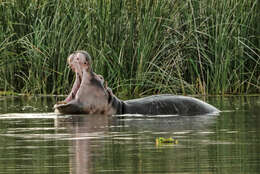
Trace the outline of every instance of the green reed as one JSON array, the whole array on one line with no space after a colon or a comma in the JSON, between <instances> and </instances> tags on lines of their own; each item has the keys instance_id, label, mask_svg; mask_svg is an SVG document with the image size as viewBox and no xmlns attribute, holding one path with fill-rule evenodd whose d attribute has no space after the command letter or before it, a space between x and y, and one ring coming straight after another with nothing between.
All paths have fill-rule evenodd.
<instances>
[{"instance_id":1,"label":"green reed","mask_svg":"<svg viewBox=\"0 0 260 174\"><path fill-rule=\"evenodd\" d=\"M227 2L208 0L196 1L169 1L151 0L145 1L135 0L131 1L111 0L89 1L77 0L70 1L40 0L36 1L28 0L21 2L17 0L0 2L0 91L13 91L23 93L45 93L61 94L68 93L73 80L73 73L67 68L66 58L72 51L80 49L86 50L92 55L94 71L103 75L115 92L121 96L131 96L161 93L203 94L248 93L260 92L259 29L258 1L232 0Z\"/></svg>"}]
</instances>

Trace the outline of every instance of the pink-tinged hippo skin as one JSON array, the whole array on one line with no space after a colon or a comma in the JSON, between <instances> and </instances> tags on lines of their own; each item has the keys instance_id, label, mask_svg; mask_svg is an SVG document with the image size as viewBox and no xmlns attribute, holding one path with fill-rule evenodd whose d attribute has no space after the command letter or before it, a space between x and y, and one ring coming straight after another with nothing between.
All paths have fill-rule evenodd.
<instances>
[{"instance_id":1,"label":"pink-tinged hippo skin","mask_svg":"<svg viewBox=\"0 0 260 174\"><path fill-rule=\"evenodd\" d=\"M83 51L77 51L73 53L68 57L68 62L70 67L76 74L76 79L70 93L66 99L54 105L55 112L63 114L105 114L110 115L114 113L112 108L108 102L109 95L103 84L104 84L104 80L101 75L97 75L92 71L91 64L91 58L87 52Z\"/></svg>"},{"instance_id":2,"label":"pink-tinged hippo skin","mask_svg":"<svg viewBox=\"0 0 260 174\"><path fill-rule=\"evenodd\" d=\"M211 105L198 99L192 97L166 94L164 95L155 95L147 97L136 99L123 101L116 97L113 93L111 89L104 85L104 80L101 75L97 75L92 71L91 64L91 59L88 53L84 51L77 51L68 56L68 62L70 67L76 74L76 79L72 88L72 90L66 99L62 102L57 103L54 107L56 112L64 114L96 114L113 115L132 114L155 115L182 115L191 116L195 115L216 114L220 112L218 109Z\"/></svg>"}]
</instances>

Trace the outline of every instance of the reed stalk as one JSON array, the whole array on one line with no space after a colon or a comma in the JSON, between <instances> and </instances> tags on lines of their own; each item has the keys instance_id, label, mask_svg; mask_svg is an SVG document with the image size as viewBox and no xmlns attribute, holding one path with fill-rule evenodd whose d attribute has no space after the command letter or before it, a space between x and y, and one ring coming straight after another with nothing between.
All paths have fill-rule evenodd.
<instances>
[{"instance_id":1,"label":"reed stalk","mask_svg":"<svg viewBox=\"0 0 260 174\"><path fill-rule=\"evenodd\" d=\"M9 91L33 94L39 93L50 94L64 94L68 93L73 81L73 73L67 68L66 58L72 51L80 49L86 50L93 56L93 66L96 73L102 74L117 95L131 97L143 95L162 93L187 94L227 94L256 93L260 92L260 71L259 12L259 2L243 0L218 1L208 0L169 1L153 0L141 1L101 0L97 1L91 0L56 1L52 0L29 0L23 1L14 0L10 1L0 1L0 91Z\"/></svg>"}]
</instances>

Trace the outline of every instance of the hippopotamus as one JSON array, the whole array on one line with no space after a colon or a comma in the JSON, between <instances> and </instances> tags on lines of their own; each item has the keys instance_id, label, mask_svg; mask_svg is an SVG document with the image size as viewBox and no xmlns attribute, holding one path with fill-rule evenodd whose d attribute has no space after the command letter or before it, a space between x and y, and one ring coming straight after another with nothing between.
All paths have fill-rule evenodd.
<instances>
[{"instance_id":1,"label":"hippopotamus","mask_svg":"<svg viewBox=\"0 0 260 174\"><path fill-rule=\"evenodd\" d=\"M68 62L70 67L76 74L76 78L72 90L66 99L62 102L57 103L54 107L56 112L63 114L98 114L111 115L132 114L155 115L176 115L189 116L196 115L215 114L220 112L217 108L205 102L193 97L184 96L167 94L159 95L154 95L142 98L129 100L124 101L116 97L112 92L111 88L107 87L107 83L104 83L104 78L100 75L94 73L91 66L91 56L85 51L76 51L68 57Z\"/></svg>"}]
</instances>

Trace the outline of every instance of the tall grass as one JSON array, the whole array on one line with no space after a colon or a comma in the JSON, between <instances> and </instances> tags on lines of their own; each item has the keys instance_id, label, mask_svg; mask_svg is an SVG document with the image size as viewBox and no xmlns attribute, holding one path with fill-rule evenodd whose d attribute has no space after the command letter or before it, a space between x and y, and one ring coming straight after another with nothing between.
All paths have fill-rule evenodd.
<instances>
[{"instance_id":1,"label":"tall grass","mask_svg":"<svg viewBox=\"0 0 260 174\"><path fill-rule=\"evenodd\" d=\"M0 1L0 90L27 93L46 93L61 94L68 93L72 83L73 75L66 66L66 57L73 51L79 49L87 50L93 57L93 65L95 72L102 74L117 94L121 96L142 95L161 93L203 94L250 93L260 92L260 66L259 41L260 33L258 8L259 10L259 1L236 0L224 1L203 0L173 1L150 0L146 1L134 0L130 1L112 0L87 1L79 0L66 0L62 1L48 0L35 1L31 0L21 1Z\"/></svg>"}]
</instances>

